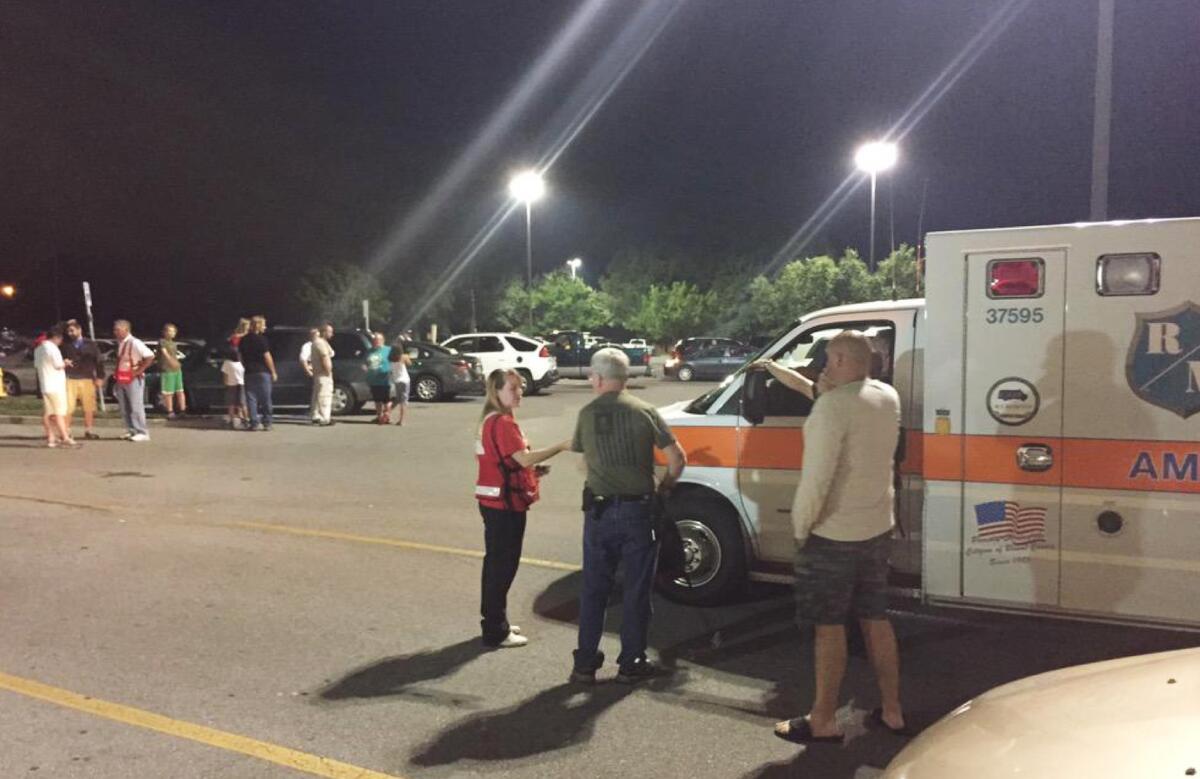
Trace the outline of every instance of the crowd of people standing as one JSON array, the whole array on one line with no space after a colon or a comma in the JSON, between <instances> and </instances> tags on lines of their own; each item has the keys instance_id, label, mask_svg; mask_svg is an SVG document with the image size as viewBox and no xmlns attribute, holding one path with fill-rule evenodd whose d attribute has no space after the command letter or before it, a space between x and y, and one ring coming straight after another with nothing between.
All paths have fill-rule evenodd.
<instances>
[{"instance_id":1,"label":"crowd of people standing","mask_svg":"<svg viewBox=\"0 0 1200 779\"><path fill-rule=\"evenodd\" d=\"M53 326L35 341L34 363L43 400L43 425L48 448L78 448L82 445L70 434L75 410L82 406L85 428L84 439L99 439L95 429L97 398L109 380L98 343L85 337L80 323L73 319ZM174 421L187 412L187 396L184 385L183 357L178 344L178 327L171 322L164 325L155 349L133 335L130 321L119 318L113 325L115 361L111 384L125 430L124 439L139 443L150 441L145 409L146 373L153 365L158 369L159 395L168 420ZM235 429L270 432L274 423L273 388L278 379L276 356L272 351L265 316L241 318L220 349L222 383L225 389L226 425ZM394 411L398 427L405 423L410 387L408 367L412 363L403 336L389 347L383 333L374 333L362 369L376 407L376 422L389 425ZM310 417L313 425L332 426L334 326L329 321L312 329L296 358L311 381Z\"/></svg>"}]
</instances>

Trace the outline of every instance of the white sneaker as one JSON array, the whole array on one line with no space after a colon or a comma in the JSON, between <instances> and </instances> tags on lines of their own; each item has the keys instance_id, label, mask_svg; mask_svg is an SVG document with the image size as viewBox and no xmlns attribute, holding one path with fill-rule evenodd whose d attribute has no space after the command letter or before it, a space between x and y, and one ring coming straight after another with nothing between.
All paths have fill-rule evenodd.
<instances>
[{"instance_id":1,"label":"white sneaker","mask_svg":"<svg viewBox=\"0 0 1200 779\"><path fill-rule=\"evenodd\" d=\"M46 444L47 448L58 448L59 444L57 440L48 440Z\"/></svg>"},{"instance_id":2,"label":"white sneaker","mask_svg":"<svg viewBox=\"0 0 1200 779\"><path fill-rule=\"evenodd\" d=\"M130 437L129 441L136 442L146 442L150 441L150 437L146 434L139 433Z\"/></svg>"},{"instance_id":3,"label":"white sneaker","mask_svg":"<svg viewBox=\"0 0 1200 779\"><path fill-rule=\"evenodd\" d=\"M500 648L513 648L525 646L529 640L528 638L511 631L508 636L501 642L497 646Z\"/></svg>"},{"instance_id":4,"label":"white sneaker","mask_svg":"<svg viewBox=\"0 0 1200 779\"><path fill-rule=\"evenodd\" d=\"M522 635L522 631L520 627L516 625L510 625L510 633L518 635Z\"/></svg>"},{"instance_id":5,"label":"white sneaker","mask_svg":"<svg viewBox=\"0 0 1200 779\"><path fill-rule=\"evenodd\" d=\"M121 436L122 441L123 440L132 440L134 436L134 433L130 432L126 432L125 434Z\"/></svg>"}]
</instances>

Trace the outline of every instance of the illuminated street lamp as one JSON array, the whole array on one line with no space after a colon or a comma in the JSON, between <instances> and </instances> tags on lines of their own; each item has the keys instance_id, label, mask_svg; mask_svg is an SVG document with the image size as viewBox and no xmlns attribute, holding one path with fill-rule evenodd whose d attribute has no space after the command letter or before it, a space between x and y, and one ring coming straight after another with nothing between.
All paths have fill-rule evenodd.
<instances>
[{"instance_id":1,"label":"illuminated street lamp","mask_svg":"<svg viewBox=\"0 0 1200 779\"><path fill-rule=\"evenodd\" d=\"M568 260L566 264L571 269L571 276L573 280L576 278L577 270L583 263L581 258L576 257Z\"/></svg>"},{"instance_id":2,"label":"illuminated street lamp","mask_svg":"<svg viewBox=\"0 0 1200 779\"><path fill-rule=\"evenodd\" d=\"M898 152L897 147L894 143L879 141L865 144L857 150L854 160L858 169L870 175L870 248L868 256L868 267L873 273L875 266L876 189L877 174L887 170L894 166L897 160Z\"/></svg>"},{"instance_id":3,"label":"illuminated street lamp","mask_svg":"<svg viewBox=\"0 0 1200 779\"><path fill-rule=\"evenodd\" d=\"M525 204L526 226L527 294L529 303L528 324L531 332L533 329L532 264L532 246L531 209L532 203L540 199L545 194L545 186L543 178L537 171L529 170L517 174L510 180L509 191L512 196Z\"/></svg>"},{"instance_id":4,"label":"illuminated street lamp","mask_svg":"<svg viewBox=\"0 0 1200 779\"><path fill-rule=\"evenodd\" d=\"M12 284L0 285L0 297L11 299L15 297L16 291L16 287Z\"/></svg>"}]
</instances>

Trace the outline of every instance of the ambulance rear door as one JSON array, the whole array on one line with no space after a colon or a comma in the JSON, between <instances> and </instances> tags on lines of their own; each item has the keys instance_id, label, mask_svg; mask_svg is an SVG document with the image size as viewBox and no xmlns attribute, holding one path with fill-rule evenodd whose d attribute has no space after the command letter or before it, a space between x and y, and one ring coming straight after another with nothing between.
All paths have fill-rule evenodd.
<instances>
[{"instance_id":1,"label":"ambulance rear door","mask_svg":"<svg viewBox=\"0 0 1200 779\"><path fill-rule=\"evenodd\" d=\"M1064 434L1067 453L1063 510L1061 606L1072 611L1120 617L1200 624L1200 256L1200 219L1089 226L1073 243L1067 333Z\"/></svg>"},{"instance_id":2,"label":"ambulance rear door","mask_svg":"<svg viewBox=\"0 0 1200 779\"><path fill-rule=\"evenodd\" d=\"M1059 598L1059 564L1062 475L1063 367L1066 248L1038 247L1004 251L967 252L965 281L963 411L962 594L965 599L1023 606L1057 606Z\"/></svg>"}]
</instances>

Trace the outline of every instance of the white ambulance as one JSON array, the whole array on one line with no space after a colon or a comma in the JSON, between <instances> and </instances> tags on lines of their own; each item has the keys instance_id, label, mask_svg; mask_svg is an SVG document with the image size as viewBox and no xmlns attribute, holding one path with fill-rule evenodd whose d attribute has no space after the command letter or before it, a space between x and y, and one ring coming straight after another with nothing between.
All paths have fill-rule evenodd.
<instances>
[{"instance_id":1,"label":"white ambulance","mask_svg":"<svg viewBox=\"0 0 1200 779\"><path fill-rule=\"evenodd\" d=\"M845 328L864 331L877 348L876 376L893 384L902 396L905 456L899 468L893 578L928 601L1162 623L1200 624L1200 287L1200 218L937 233L927 236L926 298L836 307L804 316L760 354L803 371L814 371L825 341ZM790 509L802 462L804 421L812 404L763 373L743 369L703 396L662 410L688 454L688 467L670 505L688 547L690 576L667 585L668 594L687 603L718 601L749 579L789 581L794 553Z\"/></svg>"}]
</instances>

